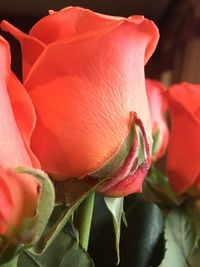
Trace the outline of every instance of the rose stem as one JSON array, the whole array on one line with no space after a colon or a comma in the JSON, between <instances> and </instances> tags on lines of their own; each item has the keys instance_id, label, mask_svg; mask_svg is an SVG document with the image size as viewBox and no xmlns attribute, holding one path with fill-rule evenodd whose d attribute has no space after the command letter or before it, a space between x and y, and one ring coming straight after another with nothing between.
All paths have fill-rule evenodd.
<instances>
[{"instance_id":1,"label":"rose stem","mask_svg":"<svg viewBox=\"0 0 200 267\"><path fill-rule=\"evenodd\" d=\"M93 211L94 203L94 199L95 193L93 192L89 194L89 195L80 205L78 209L78 227L79 237L79 241L82 247L85 251L87 251L89 242L90 232L92 220Z\"/></svg>"}]
</instances>

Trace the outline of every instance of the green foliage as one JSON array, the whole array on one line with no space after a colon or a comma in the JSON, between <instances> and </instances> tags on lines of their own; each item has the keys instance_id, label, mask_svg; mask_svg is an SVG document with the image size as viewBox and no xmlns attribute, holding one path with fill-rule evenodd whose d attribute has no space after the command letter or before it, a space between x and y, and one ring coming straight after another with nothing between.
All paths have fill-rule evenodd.
<instances>
[{"instance_id":1,"label":"green foliage","mask_svg":"<svg viewBox=\"0 0 200 267\"><path fill-rule=\"evenodd\" d=\"M90 193L95 191L95 189L105 180L101 181L96 181L89 183L86 182L81 180L76 179L68 181L64 184L66 189L65 191L66 195L65 194L66 199L65 202L66 202L61 210L52 227L46 231L46 233L41 237L39 241L34 247L32 250L35 254L42 254L54 240L56 237L62 230L66 224L70 219L72 216L74 212L79 206L82 202L82 201L88 197ZM60 186L63 186L62 182Z\"/></svg>"},{"instance_id":2,"label":"green foliage","mask_svg":"<svg viewBox=\"0 0 200 267\"><path fill-rule=\"evenodd\" d=\"M59 232L59 234L47 249L41 256L37 256L26 250L20 255L17 266L20 267L76 267L94 267L94 264L87 253L83 249L77 245L76 239L70 234L65 231Z\"/></svg>"},{"instance_id":3,"label":"green foliage","mask_svg":"<svg viewBox=\"0 0 200 267\"><path fill-rule=\"evenodd\" d=\"M185 203L187 215L188 215L188 218L192 226L194 233L195 238L194 243L194 247L196 248L200 247L200 198L196 197L194 198L192 198L188 199L186 203Z\"/></svg>"},{"instance_id":4,"label":"green foliage","mask_svg":"<svg viewBox=\"0 0 200 267\"><path fill-rule=\"evenodd\" d=\"M189 263L192 258L194 243L195 238L193 229L191 224L188 218L186 211L184 207L180 207L171 211L166 218L165 227L166 250L164 258L160 266L158 267L167 267L172 266L181 267L185 267L194 266Z\"/></svg>"},{"instance_id":5,"label":"green foliage","mask_svg":"<svg viewBox=\"0 0 200 267\"><path fill-rule=\"evenodd\" d=\"M164 205L162 206L173 208L171 207L176 207L176 205L180 205L186 198L186 196L182 195L181 196L177 196L170 186L168 179L168 177L163 174L153 165L152 165L147 177L146 177L144 182L143 185L143 195L146 200L159 204Z\"/></svg>"},{"instance_id":6,"label":"green foliage","mask_svg":"<svg viewBox=\"0 0 200 267\"><path fill-rule=\"evenodd\" d=\"M120 259L120 254L119 245L120 241L121 225L122 216L124 216L123 209L124 198L106 198L108 197L104 198L106 205L111 214L113 219L113 223L115 234L115 240L117 256L117 262L119 265Z\"/></svg>"},{"instance_id":7,"label":"green foliage","mask_svg":"<svg viewBox=\"0 0 200 267\"><path fill-rule=\"evenodd\" d=\"M93 176L98 178L103 179L106 177L110 177L114 175L113 174L117 173L118 171L123 165L128 157L133 146L134 138L137 129L135 123L135 122L133 119L132 125L130 131L128 135L123 142L120 148L114 156L102 167L93 174Z\"/></svg>"},{"instance_id":8,"label":"green foliage","mask_svg":"<svg viewBox=\"0 0 200 267\"><path fill-rule=\"evenodd\" d=\"M152 155L155 155L158 151L160 148L162 144L162 141L160 133L160 130L159 127L153 135L153 144L152 151Z\"/></svg>"},{"instance_id":9,"label":"green foliage","mask_svg":"<svg viewBox=\"0 0 200 267\"><path fill-rule=\"evenodd\" d=\"M55 203L55 197L54 188L52 182L44 172L38 170L22 168L21 167L16 169L16 172L21 173L25 173L34 176L40 183L41 189L40 187L38 206L35 216L37 220L36 225L37 223L37 230L35 235L31 243L34 244L38 241L44 231L50 217L53 211Z\"/></svg>"},{"instance_id":10,"label":"green foliage","mask_svg":"<svg viewBox=\"0 0 200 267\"><path fill-rule=\"evenodd\" d=\"M16 256L15 258L8 262L4 264L0 265L2 267L17 267L17 263L18 259Z\"/></svg>"},{"instance_id":11,"label":"green foliage","mask_svg":"<svg viewBox=\"0 0 200 267\"><path fill-rule=\"evenodd\" d=\"M8 239L5 237L2 242L2 246L0 254L0 262L3 263L7 262L7 264L11 264L9 261L15 257L22 252L25 247L30 247L31 245L36 243L42 234L46 226L54 207L54 203L55 197L53 185L47 175L43 172L38 170L22 168L23 167L19 167L14 170L18 175L25 173L31 176L34 176L39 181L40 185L40 189L37 210L35 215L31 218L24 218L24 220L19 233Z\"/></svg>"},{"instance_id":12,"label":"green foliage","mask_svg":"<svg viewBox=\"0 0 200 267\"><path fill-rule=\"evenodd\" d=\"M120 267L133 267L147 267L151 266L153 267L157 267L161 261L164 253L164 245L163 232L164 222L159 208L155 204L149 203L143 200L139 194L138 195L130 196L125 199L125 212L128 224L128 227L123 227L122 231L120 248L121 252L121 260Z\"/></svg>"}]
</instances>

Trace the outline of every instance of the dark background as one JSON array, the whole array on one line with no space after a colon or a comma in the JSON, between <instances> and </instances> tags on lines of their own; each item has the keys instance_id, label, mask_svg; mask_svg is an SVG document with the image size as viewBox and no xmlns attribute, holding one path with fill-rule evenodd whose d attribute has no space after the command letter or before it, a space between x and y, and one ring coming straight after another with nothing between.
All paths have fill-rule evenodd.
<instances>
[{"instance_id":1,"label":"dark background","mask_svg":"<svg viewBox=\"0 0 200 267\"><path fill-rule=\"evenodd\" d=\"M33 0L0 0L0 19L5 19L12 23L23 31L27 32L37 20L46 15L50 9L57 10L70 5L80 6L91 9L97 12L113 15L127 16L137 14L141 14L148 18L153 20L157 25L160 31L161 39L166 35L166 27L178 5L185 0L84 0L41 0L37 1ZM160 58L160 52L161 40L157 49L154 55L146 67L146 73L148 77L159 79L162 71L169 68L171 61L167 57L167 61L165 57ZM13 54L12 67L19 77L21 77L21 72L20 49L19 44L7 34L0 32L5 37L10 40L12 53Z\"/></svg>"},{"instance_id":2,"label":"dark background","mask_svg":"<svg viewBox=\"0 0 200 267\"><path fill-rule=\"evenodd\" d=\"M127 16L132 15L142 15L154 21L158 27L160 32L160 40L157 48L154 54L146 66L146 76L151 78L160 79L168 85L174 82L179 82L183 80L187 80L191 82L200 82L199 67L200 69L200 40L200 19L200 0L75 0L0 0L0 19L5 19L12 23L23 31L27 32L37 20L48 14L49 9L58 10L70 5L80 6L91 9L97 12L113 15ZM140 251L146 250L146 246L142 248L143 250L135 248L135 244L130 245L135 239L141 240L141 234L138 229L147 229L147 226L139 227L144 220L144 216L149 226L155 224L156 216L157 209L149 204L142 205L139 200L132 211L128 215L128 220L132 226L128 228L130 232L126 232L123 227L122 236L122 260L120 267L127 267L132 266L137 267L157 266L156 262L162 254L159 250L163 247L158 242L158 246L148 246L153 250L148 252L149 257L144 258L141 262ZM116 257L113 236L112 220L106 212L105 208L100 210L98 205L96 209L96 220L98 223L93 222L93 238L90 245L90 254L95 259L96 267L113 267L116 263ZM11 43L12 61L12 68L19 77L21 77L21 62L20 47L17 41L8 34L0 32ZM129 247L133 250L126 252L127 242L123 242L130 238ZM167 72L170 77L170 82L163 78ZM187 65L193 75L187 76ZM147 213L152 217L145 217L147 210L152 212ZM140 264L135 263L140 258ZM127 262L130 256L132 261ZM186 68L183 72L182 67ZM194 77L195 70L197 74ZM151 228L148 232L152 232ZM132 221L134 216L134 223Z\"/></svg>"},{"instance_id":3,"label":"dark background","mask_svg":"<svg viewBox=\"0 0 200 267\"><path fill-rule=\"evenodd\" d=\"M23 31L27 32L38 19L48 14L48 10L57 10L72 5L85 7L97 12L113 15L125 16L134 15L142 15L154 21L158 27L160 32L160 40L157 48L153 56L148 63L146 67L146 77L160 80L167 86L176 82L187 81L193 83L200 83L200 74L199 76L200 63L200 0L0 0L0 19L5 19L12 23ZM14 54L12 62L12 68L20 78L21 74L20 46L16 41L7 34L0 32L0 33L10 41L12 54Z\"/></svg>"},{"instance_id":4,"label":"dark background","mask_svg":"<svg viewBox=\"0 0 200 267\"><path fill-rule=\"evenodd\" d=\"M66 6L73 5L85 7L89 8L95 11L114 15L118 15L127 16L133 14L143 14L151 19L158 20L162 17L165 12L167 7L173 3L171 2L178 2L174 0L111 0L41 0L37 1L31 0L1 0L0 7L0 11L2 15L7 16L22 16L39 17L45 15L49 9L53 9L57 10L62 8Z\"/></svg>"}]
</instances>

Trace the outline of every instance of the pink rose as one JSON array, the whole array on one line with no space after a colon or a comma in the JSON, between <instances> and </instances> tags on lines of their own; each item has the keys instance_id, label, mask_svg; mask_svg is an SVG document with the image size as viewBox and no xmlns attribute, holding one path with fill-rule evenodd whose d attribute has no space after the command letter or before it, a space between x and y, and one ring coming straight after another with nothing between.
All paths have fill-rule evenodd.
<instances>
[{"instance_id":1,"label":"pink rose","mask_svg":"<svg viewBox=\"0 0 200 267\"><path fill-rule=\"evenodd\" d=\"M165 116L167 109L167 102L165 94L165 89L163 85L159 82L155 80L146 79L146 85L147 93L150 109L152 126L153 138L154 142L153 144L152 159L155 161L164 155L165 152L168 144L169 134L169 132Z\"/></svg>"},{"instance_id":2,"label":"pink rose","mask_svg":"<svg viewBox=\"0 0 200 267\"><path fill-rule=\"evenodd\" d=\"M187 83L180 83L172 86L169 90L167 96L168 96L169 108L172 126L170 136L168 149L167 162L167 170L170 182L174 190L178 195L185 192L192 188L200 192L200 85L196 85Z\"/></svg>"},{"instance_id":3,"label":"pink rose","mask_svg":"<svg viewBox=\"0 0 200 267\"><path fill-rule=\"evenodd\" d=\"M40 167L38 161L30 149L30 139L35 123L35 113L30 99L24 88L18 80L10 70L10 53L8 43L0 36L0 57L1 61L0 68L0 112L1 116L0 131L0 199L1 203L0 216L0 234L8 236L16 234L22 225L25 218L33 216L36 210L38 197L37 189L38 183L33 176L22 174L16 174L11 168L13 169L18 166L33 167Z\"/></svg>"},{"instance_id":4,"label":"pink rose","mask_svg":"<svg viewBox=\"0 0 200 267\"><path fill-rule=\"evenodd\" d=\"M137 120L133 120L132 112L136 113L142 124L143 132L146 143L144 150L145 171L141 172L137 181L137 186L130 186L136 176L141 164L137 164L131 161L125 175L115 178L115 187L117 181L122 185L117 188L117 195L127 194L136 191L140 188L144 177L150 164L147 156L151 142L145 137L151 133L151 125L145 86L144 73L144 65L152 54L156 46L159 34L157 29L153 23L142 16L132 16L128 18L116 17L99 14L86 9L74 7L69 7L57 12L51 11L49 16L45 17L35 24L28 35L22 32L4 20L1 24L3 30L8 31L20 41L22 48L24 84L36 109L37 121L31 140L31 147L41 163L43 169L58 179L70 179L76 177L81 178L91 175L101 169L116 156L130 132L131 127ZM133 142L136 147L134 157L137 158L136 152L140 144L140 137L135 138ZM132 173L131 179L126 179L131 171Z\"/></svg>"}]
</instances>

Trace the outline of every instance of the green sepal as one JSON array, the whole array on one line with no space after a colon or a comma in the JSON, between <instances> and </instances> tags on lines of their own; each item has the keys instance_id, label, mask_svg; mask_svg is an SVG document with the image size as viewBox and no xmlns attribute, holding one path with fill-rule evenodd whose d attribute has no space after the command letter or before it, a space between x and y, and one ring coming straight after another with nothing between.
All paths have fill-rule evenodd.
<instances>
[{"instance_id":1,"label":"green sepal","mask_svg":"<svg viewBox=\"0 0 200 267\"><path fill-rule=\"evenodd\" d=\"M65 183L61 182L61 186L65 186L66 191L65 192L65 200L63 204L59 207L58 205L59 210L58 215L53 218L54 223L52 227L50 227L40 239L35 246L31 248L31 252L37 255L43 254L46 249L47 249L57 236L62 230L66 224L72 217L74 212L79 206L82 202L82 201L88 197L90 193L95 191L98 186L106 180L98 181L93 181L89 183L85 180L71 179L71 180L65 182Z\"/></svg>"},{"instance_id":2,"label":"green sepal","mask_svg":"<svg viewBox=\"0 0 200 267\"><path fill-rule=\"evenodd\" d=\"M136 133L135 123L134 119L133 119L129 134L128 135L123 142L120 148L110 160L103 166L98 170L92 174L93 177L97 177L98 179L102 179L106 177L110 177L116 174L118 171L123 165L128 157L133 146L134 141L134 137Z\"/></svg>"},{"instance_id":3,"label":"green sepal","mask_svg":"<svg viewBox=\"0 0 200 267\"><path fill-rule=\"evenodd\" d=\"M115 244L117 256L117 264L119 264L120 260L120 251L119 247L120 241L121 225L121 221L124 216L125 216L124 214L123 207L124 199L123 197L119 198L111 198L105 197L104 200L108 209L109 210L111 214L113 219L113 223L115 235Z\"/></svg>"},{"instance_id":4,"label":"green sepal","mask_svg":"<svg viewBox=\"0 0 200 267\"><path fill-rule=\"evenodd\" d=\"M14 260L23 250L24 249L24 245L18 243L13 240L5 239L4 237L5 241L3 243L3 247L1 248L0 255L0 265L2 264L6 264L4 265L14 262Z\"/></svg>"},{"instance_id":5,"label":"green sepal","mask_svg":"<svg viewBox=\"0 0 200 267\"><path fill-rule=\"evenodd\" d=\"M36 213L34 217L29 219L30 222L35 220L36 230L36 231L33 238L29 244L30 245L36 244L39 239L44 231L46 226L53 211L55 203L55 194L53 185L47 174L42 171L33 169L29 169L21 167L19 167L14 171L17 173L22 173L27 174L33 176L39 181L40 187L38 203L37 209ZM25 229L22 228L22 234L29 233L27 232L25 227ZM24 225L28 225L28 220L27 222L26 220Z\"/></svg>"},{"instance_id":6,"label":"green sepal","mask_svg":"<svg viewBox=\"0 0 200 267\"><path fill-rule=\"evenodd\" d=\"M155 133L153 135L153 142L152 151L152 155L156 155L160 148L162 143L161 134L160 136L160 131L158 128Z\"/></svg>"},{"instance_id":7,"label":"green sepal","mask_svg":"<svg viewBox=\"0 0 200 267\"><path fill-rule=\"evenodd\" d=\"M14 172L20 174L27 174L33 176L39 180L40 188L38 203L36 214L32 217L28 217L23 219L22 224L20 228L17 233L12 236L11 238L7 238L1 235L1 242L0 263L8 262L11 260L23 251L25 247L28 247L36 243L44 230L52 212L54 205L54 200L55 198L53 186L50 180L44 172L37 170L19 167L13 170Z\"/></svg>"},{"instance_id":8,"label":"green sepal","mask_svg":"<svg viewBox=\"0 0 200 267\"><path fill-rule=\"evenodd\" d=\"M143 197L147 200L151 202L153 202L159 205L161 205L165 207L176 207L176 206L181 204L188 197L185 195L179 195L181 196L176 195L174 191L172 189L169 183L168 177L166 176L160 171L152 164L148 174L144 181L143 186Z\"/></svg>"}]
</instances>

